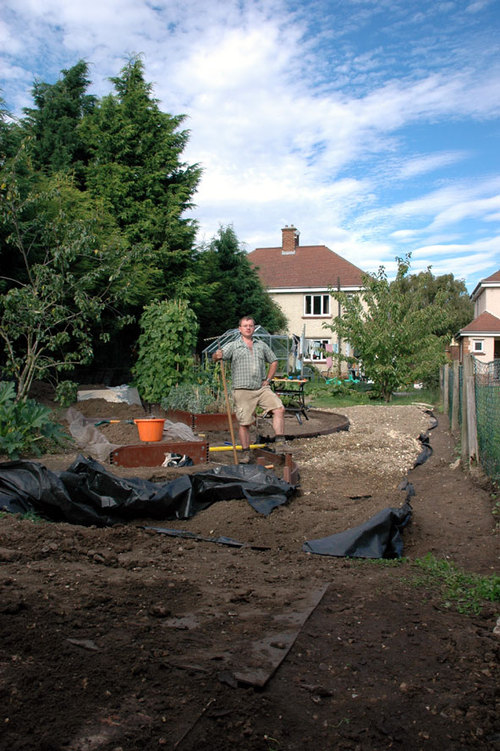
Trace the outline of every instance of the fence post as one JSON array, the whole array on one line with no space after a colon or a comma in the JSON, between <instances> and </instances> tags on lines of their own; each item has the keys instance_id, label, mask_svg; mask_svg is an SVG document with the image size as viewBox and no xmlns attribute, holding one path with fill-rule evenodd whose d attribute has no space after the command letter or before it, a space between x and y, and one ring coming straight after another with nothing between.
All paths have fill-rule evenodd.
<instances>
[{"instance_id":1,"label":"fence post","mask_svg":"<svg viewBox=\"0 0 500 751\"><path fill-rule=\"evenodd\" d=\"M460 397L459 393L460 385L460 366L458 360L453 361L453 379L452 402L451 429L451 433L456 433L459 425L459 417Z\"/></svg>"},{"instance_id":2,"label":"fence post","mask_svg":"<svg viewBox=\"0 0 500 751\"><path fill-rule=\"evenodd\" d=\"M462 451L461 453L463 466L469 466L472 459L479 460L478 451L476 410L475 405L475 388L472 355L469 354L464 357L463 368L462 428Z\"/></svg>"},{"instance_id":3,"label":"fence post","mask_svg":"<svg viewBox=\"0 0 500 751\"><path fill-rule=\"evenodd\" d=\"M442 391L443 411L445 415L449 415L449 364L444 364L442 371Z\"/></svg>"}]
</instances>

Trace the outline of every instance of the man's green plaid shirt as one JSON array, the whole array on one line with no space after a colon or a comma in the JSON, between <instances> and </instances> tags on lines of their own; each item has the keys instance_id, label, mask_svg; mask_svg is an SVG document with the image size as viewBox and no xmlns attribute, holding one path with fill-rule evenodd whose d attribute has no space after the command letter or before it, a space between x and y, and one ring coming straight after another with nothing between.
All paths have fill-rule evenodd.
<instances>
[{"instance_id":1,"label":"man's green plaid shirt","mask_svg":"<svg viewBox=\"0 0 500 751\"><path fill-rule=\"evenodd\" d=\"M258 339L253 339L253 351L250 350L241 338L226 345L222 348L224 360L230 360L232 365L232 389L248 389L255 390L262 387L262 381L266 379L266 363L272 363L278 359L272 349L265 343Z\"/></svg>"}]
</instances>

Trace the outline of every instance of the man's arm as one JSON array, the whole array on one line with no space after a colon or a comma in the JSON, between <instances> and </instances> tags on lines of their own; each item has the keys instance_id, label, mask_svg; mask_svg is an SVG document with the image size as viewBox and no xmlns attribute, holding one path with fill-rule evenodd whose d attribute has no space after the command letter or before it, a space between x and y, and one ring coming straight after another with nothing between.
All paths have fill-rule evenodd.
<instances>
[{"instance_id":1,"label":"man's arm","mask_svg":"<svg viewBox=\"0 0 500 751\"><path fill-rule=\"evenodd\" d=\"M231 342L219 348L212 354L212 361L227 360L231 360L233 355L233 343Z\"/></svg>"},{"instance_id":2,"label":"man's arm","mask_svg":"<svg viewBox=\"0 0 500 751\"><path fill-rule=\"evenodd\" d=\"M268 370L267 377L263 382L264 385L269 385L269 384L274 377L277 369L278 360L274 360L270 365Z\"/></svg>"}]
</instances>

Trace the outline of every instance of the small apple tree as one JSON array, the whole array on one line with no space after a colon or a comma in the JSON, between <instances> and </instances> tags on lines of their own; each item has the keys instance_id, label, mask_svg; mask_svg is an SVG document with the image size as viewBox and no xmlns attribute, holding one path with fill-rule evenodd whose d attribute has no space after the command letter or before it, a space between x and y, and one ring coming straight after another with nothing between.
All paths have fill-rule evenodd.
<instances>
[{"instance_id":1,"label":"small apple tree","mask_svg":"<svg viewBox=\"0 0 500 751\"><path fill-rule=\"evenodd\" d=\"M60 372L73 369L75 365L89 363L93 357L92 329L99 321L103 310L120 299L126 298L131 280L128 273L133 255L126 247L103 210L73 186L70 178L57 176L47 178L30 172L29 161L20 150L16 158L5 164L0 174L0 233L2 240L0 251L0 338L4 346L3 376L14 380L16 384L16 400L25 400L34 379L46 380Z\"/></svg>"}]
</instances>

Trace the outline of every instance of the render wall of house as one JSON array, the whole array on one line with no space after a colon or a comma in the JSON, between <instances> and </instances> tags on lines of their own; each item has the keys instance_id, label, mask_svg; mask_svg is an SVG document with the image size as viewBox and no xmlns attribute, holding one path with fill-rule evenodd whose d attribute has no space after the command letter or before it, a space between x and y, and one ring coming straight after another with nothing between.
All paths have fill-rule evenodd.
<instances>
[{"instance_id":1,"label":"render wall of house","mask_svg":"<svg viewBox=\"0 0 500 751\"><path fill-rule=\"evenodd\" d=\"M477 318L482 313L486 311L500 318L500 287L484 287L481 292L475 303L475 313L474 317Z\"/></svg>"},{"instance_id":2,"label":"render wall of house","mask_svg":"<svg viewBox=\"0 0 500 751\"><path fill-rule=\"evenodd\" d=\"M287 331L290 336L294 334L299 337L304 336L306 340L326 340L331 344L334 351L338 351L338 336L328 328L324 328L323 324L330 324L338 312L338 304L332 297L330 301L330 316L304 316L304 294L310 294L312 290L304 290L300 292L270 292L270 296L280 307L286 316L289 322ZM336 372L338 365L329 361L316 358L306 359L306 364L312 364L322 372L329 370ZM340 346L342 353L349 355L353 354L349 344L341 341ZM341 374L347 375L349 367L344 361L341 365ZM314 294L328 294L328 289L314 290Z\"/></svg>"},{"instance_id":3,"label":"render wall of house","mask_svg":"<svg viewBox=\"0 0 500 751\"><path fill-rule=\"evenodd\" d=\"M473 336L464 337L463 344L463 355L472 354L479 360L484 363L488 363L494 360L494 356L495 338L492 336L484 336L479 335ZM483 349L481 353L475 350L475 341L481 341Z\"/></svg>"}]
</instances>

